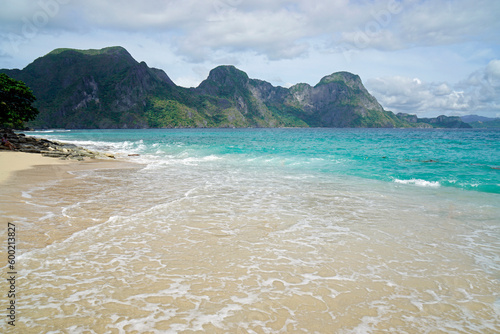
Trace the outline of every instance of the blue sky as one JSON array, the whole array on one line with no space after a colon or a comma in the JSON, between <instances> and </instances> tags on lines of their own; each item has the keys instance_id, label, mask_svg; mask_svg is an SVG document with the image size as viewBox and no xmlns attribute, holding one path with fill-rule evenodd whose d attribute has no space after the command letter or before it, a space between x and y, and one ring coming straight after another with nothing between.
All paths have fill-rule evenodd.
<instances>
[{"instance_id":1,"label":"blue sky","mask_svg":"<svg viewBox=\"0 0 500 334\"><path fill-rule=\"evenodd\" d=\"M196 86L207 77L210 70L219 65L234 65L253 78L265 80L273 84L287 87L300 82L316 85L322 77L337 71L349 71L359 75L367 88L387 110L424 116L476 114L500 118L500 0L332 0L328 1L294 0L142 0L105 1L95 0L0 0L0 68L23 68L37 58L59 47L91 49L120 45L126 48L137 61L145 61L149 66L163 69L176 84L186 87Z\"/></svg>"}]
</instances>

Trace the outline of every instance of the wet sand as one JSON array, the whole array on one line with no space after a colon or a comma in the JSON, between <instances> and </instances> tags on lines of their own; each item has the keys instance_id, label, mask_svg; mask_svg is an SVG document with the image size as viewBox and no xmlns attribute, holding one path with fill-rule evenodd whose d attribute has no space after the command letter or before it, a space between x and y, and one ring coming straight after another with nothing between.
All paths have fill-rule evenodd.
<instances>
[{"instance_id":1,"label":"wet sand","mask_svg":"<svg viewBox=\"0 0 500 334\"><path fill-rule=\"evenodd\" d=\"M0 153L0 225L2 229L6 229L7 223L13 221L21 222L17 228L23 231L19 246L22 250L27 251L32 249L45 247L58 240L63 240L70 236L74 233L89 227L92 221L84 220L86 224L72 224L68 226L57 226L53 224L44 224L45 219L40 214L35 205L29 205L32 201L30 190L36 188L56 185L60 192L54 196L54 200L47 205L53 206L53 210L57 211L64 202L82 200L89 195L88 191L80 191L82 182L77 176L78 171L98 169L133 168L139 165L119 160L103 160L93 159L81 161L62 160L29 153L4 151Z\"/></svg>"}]
</instances>

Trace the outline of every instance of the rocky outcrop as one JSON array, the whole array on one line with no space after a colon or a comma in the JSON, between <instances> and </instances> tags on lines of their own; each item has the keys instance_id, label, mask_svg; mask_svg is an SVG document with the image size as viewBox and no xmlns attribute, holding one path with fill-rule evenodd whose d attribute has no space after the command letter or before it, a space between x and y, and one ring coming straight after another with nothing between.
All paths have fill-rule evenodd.
<instances>
[{"instance_id":1,"label":"rocky outcrop","mask_svg":"<svg viewBox=\"0 0 500 334\"><path fill-rule=\"evenodd\" d=\"M258 126L272 127L282 125L286 121L295 126L336 127L401 127L407 125L392 113L385 111L373 96L366 90L358 76L348 72L338 72L325 77L314 87L304 83L295 85L290 88L276 87L264 81L249 78L246 73L232 66L219 66L210 72L209 77L199 85L195 92L201 95L211 95L226 100L227 108L234 107L244 117Z\"/></svg>"},{"instance_id":2,"label":"rocky outcrop","mask_svg":"<svg viewBox=\"0 0 500 334\"><path fill-rule=\"evenodd\" d=\"M47 157L58 158L64 160L75 160L82 161L86 159L114 159L115 157L111 154L107 154L98 152L94 152L78 146L54 141L27 136L23 134L17 134L11 130L5 129L0 131L1 135L6 134L9 142L13 145L15 150L20 152L40 154ZM0 150L10 150L9 148L0 144Z\"/></svg>"},{"instance_id":3,"label":"rocky outcrop","mask_svg":"<svg viewBox=\"0 0 500 334\"><path fill-rule=\"evenodd\" d=\"M262 94L257 83L268 84L262 81L250 79L246 73L233 66L219 66L211 71L207 79L202 82L193 92L206 100L215 99L217 102L217 107L224 115L229 122L227 125L267 127L274 127L279 126L279 122L267 105L269 101L269 94L273 95L272 91L277 89L268 83L269 92Z\"/></svg>"},{"instance_id":4,"label":"rocky outcrop","mask_svg":"<svg viewBox=\"0 0 500 334\"><path fill-rule=\"evenodd\" d=\"M307 84L299 84L291 87L284 100L284 104L304 110L308 115L315 115L317 126L336 127L399 127L405 125L390 112L386 112L373 96L365 89L359 76L353 74L348 72L337 72L321 79L319 83L313 87Z\"/></svg>"}]
</instances>

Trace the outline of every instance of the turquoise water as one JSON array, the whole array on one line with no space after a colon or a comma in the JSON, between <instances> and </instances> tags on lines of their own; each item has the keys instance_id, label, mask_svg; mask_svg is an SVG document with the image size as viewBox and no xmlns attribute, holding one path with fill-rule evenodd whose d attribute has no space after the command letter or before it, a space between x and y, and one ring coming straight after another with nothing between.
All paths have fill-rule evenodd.
<instances>
[{"instance_id":1,"label":"turquoise water","mask_svg":"<svg viewBox=\"0 0 500 334\"><path fill-rule=\"evenodd\" d=\"M65 141L102 151L139 164L125 167L73 171L74 178L63 178L36 185L20 194L30 214L22 217L15 213L5 218L19 226L19 286L22 296L18 329L24 333L174 333L191 332L224 333L500 333L500 131L443 130L327 129L179 129L173 130L102 130L35 132L36 136ZM24 250L22 235L39 235L42 241L53 238L50 246Z\"/></svg>"},{"instance_id":2,"label":"turquoise water","mask_svg":"<svg viewBox=\"0 0 500 334\"><path fill-rule=\"evenodd\" d=\"M201 159L209 157L224 159L218 163L235 164L252 168L271 168L278 165L287 170L300 170L306 172L345 175L410 185L436 187L449 187L483 192L500 193L500 130L432 130L388 129L243 129L189 130L101 130L39 133L50 138L85 145L95 149L114 152L139 154L143 156L140 160L147 163L164 159Z\"/></svg>"}]
</instances>

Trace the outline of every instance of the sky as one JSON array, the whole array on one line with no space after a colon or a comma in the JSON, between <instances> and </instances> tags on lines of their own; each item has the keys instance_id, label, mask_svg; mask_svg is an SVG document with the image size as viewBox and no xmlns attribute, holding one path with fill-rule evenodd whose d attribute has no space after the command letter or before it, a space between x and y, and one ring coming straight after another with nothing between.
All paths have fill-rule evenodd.
<instances>
[{"instance_id":1,"label":"sky","mask_svg":"<svg viewBox=\"0 0 500 334\"><path fill-rule=\"evenodd\" d=\"M365 86L386 110L415 114L422 117L473 114L500 118L500 0L213 0L0 0L0 68L23 68L36 59L57 48L96 49L112 46L124 46L137 61L145 61L149 66L164 70L178 86L195 87L208 76L210 70L220 65L234 65L252 78L268 81L275 86L289 87L298 83L316 84L325 76L338 71L348 71L360 76Z\"/></svg>"}]
</instances>

